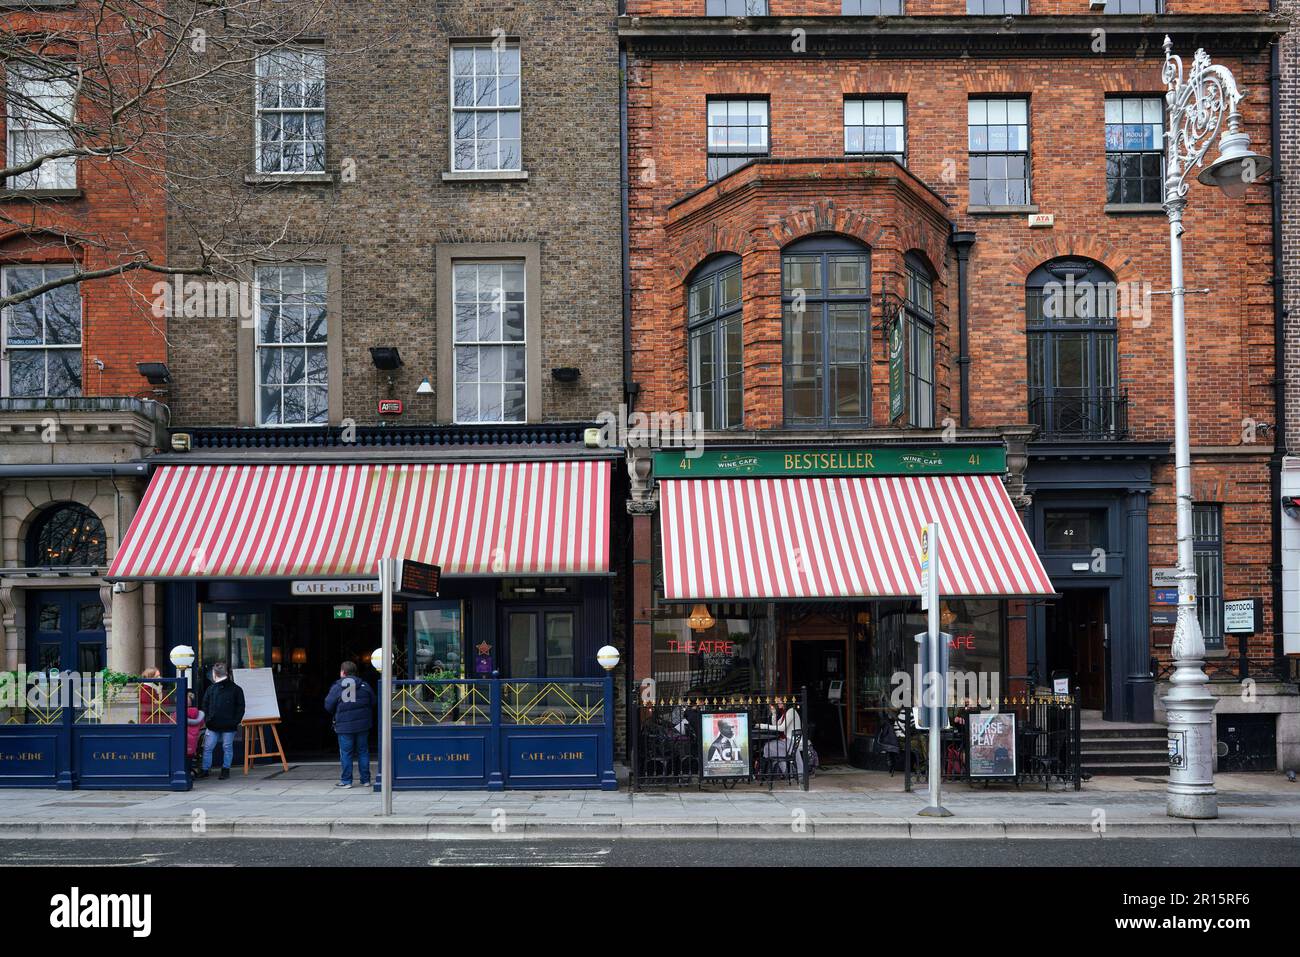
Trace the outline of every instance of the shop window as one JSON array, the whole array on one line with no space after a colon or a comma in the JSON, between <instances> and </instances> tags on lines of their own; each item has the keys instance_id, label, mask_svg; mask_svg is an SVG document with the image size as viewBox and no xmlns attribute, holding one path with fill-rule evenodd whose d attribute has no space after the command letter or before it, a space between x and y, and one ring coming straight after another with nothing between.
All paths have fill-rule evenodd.
<instances>
[{"instance_id":1,"label":"shop window","mask_svg":"<svg viewBox=\"0 0 1300 957\"><path fill-rule=\"evenodd\" d=\"M430 677L444 679L466 677L467 673L462 641L463 629L463 617L460 603L436 607L413 608L411 612L412 629L410 659L413 664L411 674L415 677ZM487 674L473 677L491 677Z\"/></svg>"},{"instance_id":2,"label":"shop window","mask_svg":"<svg viewBox=\"0 0 1300 957\"><path fill-rule=\"evenodd\" d=\"M578 617L576 610L564 608L509 608L505 611L506 677L517 679L540 678L565 678L578 677L583 669L577 659Z\"/></svg>"},{"instance_id":3,"label":"shop window","mask_svg":"<svg viewBox=\"0 0 1300 957\"><path fill-rule=\"evenodd\" d=\"M1192 517L1193 529L1194 564L1197 577L1196 590L1198 614L1204 638L1214 646L1222 647L1224 637L1223 622L1224 579L1222 506L1215 504L1194 505Z\"/></svg>"},{"instance_id":4,"label":"shop window","mask_svg":"<svg viewBox=\"0 0 1300 957\"><path fill-rule=\"evenodd\" d=\"M872 337L870 315L870 255L863 245L841 236L812 237L787 247L782 256L784 353L784 416L787 427L843 427L870 425L870 366Z\"/></svg>"},{"instance_id":5,"label":"shop window","mask_svg":"<svg viewBox=\"0 0 1300 957\"><path fill-rule=\"evenodd\" d=\"M967 0L967 15L1005 16L1025 14L1026 0Z\"/></svg>"},{"instance_id":6,"label":"shop window","mask_svg":"<svg viewBox=\"0 0 1300 957\"><path fill-rule=\"evenodd\" d=\"M1160 14L1164 12L1164 0L1108 0L1103 12L1107 14L1133 15Z\"/></svg>"},{"instance_id":7,"label":"shop window","mask_svg":"<svg viewBox=\"0 0 1300 957\"><path fill-rule=\"evenodd\" d=\"M1106 511L1102 509L1045 509L1043 513L1044 537L1044 546L1047 551L1074 553L1090 553L1097 549L1106 550L1108 546L1106 530Z\"/></svg>"},{"instance_id":8,"label":"shop window","mask_svg":"<svg viewBox=\"0 0 1300 957\"><path fill-rule=\"evenodd\" d=\"M28 564L33 567L61 566L84 567L101 567L107 565L106 536L102 521L86 506L74 503L66 503L48 508L38 516L28 534Z\"/></svg>"},{"instance_id":9,"label":"shop window","mask_svg":"<svg viewBox=\"0 0 1300 957\"><path fill-rule=\"evenodd\" d=\"M661 605L655 609L653 639L652 666L656 695L661 699L683 695L719 693L772 692L777 689L775 636L773 607L766 603L715 604L702 605Z\"/></svg>"},{"instance_id":10,"label":"shop window","mask_svg":"<svg viewBox=\"0 0 1300 957\"><path fill-rule=\"evenodd\" d=\"M68 283L3 309L3 347L0 351L4 395L16 397L74 397L82 395L82 303L79 284ZM47 266L26 265L5 267L0 274L4 296L11 296L74 274L77 268L69 265Z\"/></svg>"},{"instance_id":11,"label":"shop window","mask_svg":"<svg viewBox=\"0 0 1300 957\"><path fill-rule=\"evenodd\" d=\"M690 408L695 426L707 431L741 427L743 418L743 348L741 259L737 256L727 255L718 257L701 267L689 282L687 298Z\"/></svg>"}]
</instances>

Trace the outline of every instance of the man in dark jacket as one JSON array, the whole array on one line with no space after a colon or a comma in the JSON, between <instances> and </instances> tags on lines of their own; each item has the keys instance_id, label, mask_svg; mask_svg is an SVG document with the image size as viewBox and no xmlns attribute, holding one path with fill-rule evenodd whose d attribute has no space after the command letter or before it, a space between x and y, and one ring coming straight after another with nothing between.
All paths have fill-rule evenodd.
<instances>
[{"instance_id":1,"label":"man in dark jacket","mask_svg":"<svg viewBox=\"0 0 1300 957\"><path fill-rule=\"evenodd\" d=\"M325 710L333 716L335 729L339 741L341 776L336 788L351 788L354 754L360 773L360 785L367 788L370 784L369 733L373 725L376 697L368 684L357 677L357 667L354 661L343 661L340 667L340 678L330 688L325 701Z\"/></svg>"},{"instance_id":2,"label":"man in dark jacket","mask_svg":"<svg viewBox=\"0 0 1300 957\"><path fill-rule=\"evenodd\" d=\"M221 780L228 779L233 758L235 733L239 729L245 713L245 699L242 690L229 676L227 666L223 663L216 663L212 670L212 683L204 694L202 706L206 721L201 771L197 776L204 779L209 776L215 747L219 739L223 747L223 766L219 776Z\"/></svg>"}]
</instances>

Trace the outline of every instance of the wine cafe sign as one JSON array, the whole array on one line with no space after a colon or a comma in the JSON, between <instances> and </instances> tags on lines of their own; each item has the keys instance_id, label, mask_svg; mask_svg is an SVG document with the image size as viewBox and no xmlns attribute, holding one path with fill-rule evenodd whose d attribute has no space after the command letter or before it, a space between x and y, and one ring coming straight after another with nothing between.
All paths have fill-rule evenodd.
<instances>
[{"instance_id":1,"label":"wine cafe sign","mask_svg":"<svg viewBox=\"0 0 1300 957\"><path fill-rule=\"evenodd\" d=\"M689 458L678 451L662 451L655 454L654 473L660 479L841 476L875 476L1003 474L1006 470L1006 451L1004 446L953 445L938 446L885 446L876 448L769 449L707 451Z\"/></svg>"}]
</instances>

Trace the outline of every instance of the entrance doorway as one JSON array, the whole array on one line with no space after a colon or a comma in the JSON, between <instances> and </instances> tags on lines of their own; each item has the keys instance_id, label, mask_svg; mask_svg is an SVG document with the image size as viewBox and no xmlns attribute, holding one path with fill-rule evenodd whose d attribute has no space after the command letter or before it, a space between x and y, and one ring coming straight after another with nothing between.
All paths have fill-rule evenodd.
<instances>
[{"instance_id":1,"label":"entrance doorway","mask_svg":"<svg viewBox=\"0 0 1300 957\"><path fill-rule=\"evenodd\" d=\"M76 589L72 590L38 591L29 594L27 609L28 648L27 665L28 671L73 671L83 673L99 673L106 665L106 635L104 625L104 608L98 589Z\"/></svg>"},{"instance_id":2,"label":"entrance doorway","mask_svg":"<svg viewBox=\"0 0 1300 957\"><path fill-rule=\"evenodd\" d=\"M577 676L576 646L578 631L578 615L576 606L531 606L511 605L504 608L502 634L505 646L498 660L502 678L564 678Z\"/></svg>"},{"instance_id":3,"label":"entrance doorway","mask_svg":"<svg viewBox=\"0 0 1300 957\"><path fill-rule=\"evenodd\" d=\"M1105 710L1107 681L1109 671L1107 634L1106 593L1105 589L1066 589L1062 598L1046 608L1047 665L1049 676L1068 673L1080 697L1081 708L1089 710Z\"/></svg>"},{"instance_id":4,"label":"entrance doorway","mask_svg":"<svg viewBox=\"0 0 1300 957\"><path fill-rule=\"evenodd\" d=\"M847 757L847 738L845 698L846 690L846 640L803 639L791 641L789 645L791 689L795 694L802 688L807 687L810 718L809 738L822 758Z\"/></svg>"}]
</instances>

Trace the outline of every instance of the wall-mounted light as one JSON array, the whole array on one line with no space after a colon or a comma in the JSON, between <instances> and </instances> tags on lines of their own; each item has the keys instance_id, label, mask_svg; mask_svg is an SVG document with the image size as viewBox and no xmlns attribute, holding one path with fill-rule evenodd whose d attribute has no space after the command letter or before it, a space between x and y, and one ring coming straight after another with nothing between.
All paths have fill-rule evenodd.
<instances>
[{"instance_id":1,"label":"wall-mounted light","mask_svg":"<svg viewBox=\"0 0 1300 957\"><path fill-rule=\"evenodd\" d=\"M140 362L136 364L138 373L145 378L153 386L161 386L171 383L170 373L167 364L160 362Z\"/></svg>"},{"instance_id":2,"label":"wall-mounted light","mask_svg":"<svg viewBox=\"0 0 1300 957\"><path fill-rule=\"evenodd\" d=\"M370 347L372 362L378 371L391 372L401 368L403 364L398 347Z\"/></svg>"},{"instance_id":3,"label":"wall-mounted light","mask_svg":"<svg viewBox=\"0 0 1300 957\"><path fill-rule=\"evenodd\" d=\"M426 395L434 393L434 389L429 378L424 378L417 389L417 394Z\"/></svg>"},{"instance_id":4,"label":"wall-mounted light","mask_svg":"<svg viewBox=\"0 0 1300 957\"><path fill-rule=\"evenodd\" d=\"M551 369L552 377L558 382L568 384L577 382L581 375L581 369L574 367L559 367Z\"/></svg>"},{"instance_id":5,"label":"wall-mounted light","mask_svg":"<svg viewBox=\"0 0 1300 957\"><path fill-rule=\"evenodd\" d=\"M307 661L307 652L306 648L294 648L291 653L291 663L298 665L305 664Z\"/></svg>"}]
</instances>

